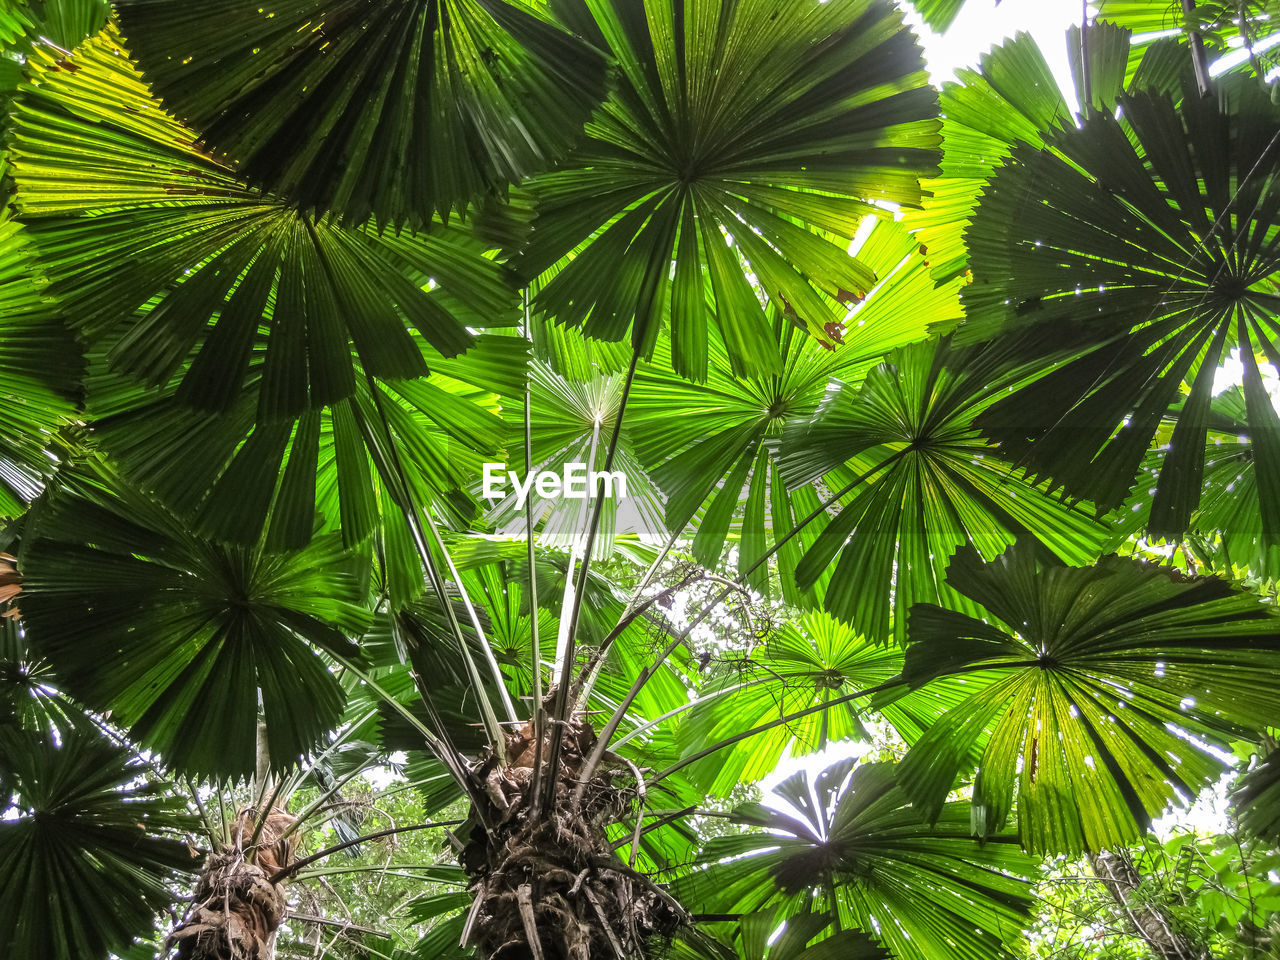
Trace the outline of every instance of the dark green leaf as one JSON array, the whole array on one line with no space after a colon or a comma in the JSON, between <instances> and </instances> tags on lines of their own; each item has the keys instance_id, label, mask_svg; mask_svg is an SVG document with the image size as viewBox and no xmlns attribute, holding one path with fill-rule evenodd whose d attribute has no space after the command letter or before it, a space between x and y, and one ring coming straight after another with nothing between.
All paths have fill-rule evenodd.
<instances>
[{"instance_id":1,"label":"dark green leaf","mask_svg":"<svg viewBox=\"0 0 1280 960\"><path fill-rule=\"evenodd\" d=\"M43 265L75 328L92 340L117 333L110 358L116 368L155 386L179 379L178 399L199 410L228 411L240 396L257 336L267 334L259 417L287 417L352 395L356 364L373 376L407 378L427 373L424 341L435 355L454 356L475 341L468 328L513 322L513 297L499 268L450 232L395 236L337 227L331 220L311 221L278 199L243 186L230 169L199 151L192 133L166 115L122 50L112 27L76 50L73 69L62 69L60 52L43 46L32 52L28 80L14 103L12 155L19 213L26 220Z\"/></svg>"},{"instance_id":2,"label":"dark green leaf","mask_svg":"<svg viewBox=\"0 0 1280 960\"><path fill-rule=\"evenodd\" d=\"M1155 491L1149 529L1162 537L1186 531L1200 497L1209 404L1217 367L1238 346L1243 364L1247 425L1260 466L1258 491L1263 533L1273 543L1280 534L1280 493L1271 478L1280 475L1280 421L1261 387L1255 351L1274 366L1280 358L1275 317L1278 299L1270 279L1280 268L1280 109L1251 85L1223 83L1222 101L1187 96L1177 108L1169 97L1139 93L1122 96L1120 120L1107 111L1092 111L1085 124L1048 137L1048 150L1020 147L996 178L969 233L976 282L963 295L968 317L958 336L985 337L1007 328L1033 329L1039 336L1024 338L1025 356L1048 367L1065 352L1069 358L979 416L978 424L1014 460L1102 507L1122 503L1162 419L1177 404L1181 408Z\"/></svg>"},{"instance_id":3,"label":"dark green leaf","mask_svg":"<svg viewBox=\"0 0 1280 960\"><path fill-rule=\"evenodd\" d=\"M912 603L943 601L967 610L966 601L942 582L946 562L959 546L971 542L987 557L995 557L1019 535L1030 532L1066 560L1085 563L1098 554L1107 530L1079 511L1073 511L1030 484L977 435L972 418L1017 381L1003 347L957 349L947 339L906 347L867 375L859 391L845 385L827 397L811 422L793 424L784 435L782 469L793 488L844 465L847 476L865 478L841 501L839 509L797 565L796 574L801 589L829 574L823 607L875 640L905 636L907 610Z\"/></svg>"},{"instance_id":4,"label":"dark green leaf","mask_svg":"<svg viewBox=\"0 0 1280 960\"><path fill-rule=\"evenodd\" d=\"M548 20L542 4L493 0L282 0L265 9L255 0L195 0L178 4L163 0L121 0L117 4L125 30L148 77L168 103L247 178L285 196L306 212L332 213L356 225L370 216L417 228L488 191L548 167L571 147L605 92L605 56Z\"/></svg>"},{"instance_id":5,"label":"dark green leaf","mask_svg":"<svg viewBox=\"0 0 1280 960\"><path fill-rule=\"evenodd\" d=\"M330 536L295 554L269 554L257 547L221 547L195 537L184 524L123 484L87 478L72 481L38 517L38 525L24 545L22 614L34 648L47 659L65 688L95 710L111 710L112 719L176 770L235 778L254 771L259 700L266 719L270 760L275 769L286 769L319 743L341 716L342 692L318 651L354 656L352 640L367 626L361 583L349 554Z\"/></svg>"},{"instance_id":6,"label":"dark green leaf","mask_svg":"<svg viewBox=\"0 0 1280 960\"><path fill-rule=\"evenodd\" d=\"M181 800L165 796L161 785L137 780L144 772L126 753L100 737L79 733L55 742L0 727L0 751L15 774L17 806L0 824L0 935L9 956L53 960L100 960L155 928L157 912L173 903L171 884L200 865L196 852L175 835L195 827Z\"/></svg>"}]
</instances>

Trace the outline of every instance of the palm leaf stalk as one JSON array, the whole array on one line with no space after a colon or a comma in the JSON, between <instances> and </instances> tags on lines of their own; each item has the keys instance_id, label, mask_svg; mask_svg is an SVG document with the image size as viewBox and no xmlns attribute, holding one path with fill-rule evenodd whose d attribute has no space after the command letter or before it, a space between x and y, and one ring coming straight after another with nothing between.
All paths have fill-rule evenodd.
<instances>
[{"instance_id":1,"label":"palm leaf stalk","mask_svg":"<svg viewBox=\"0 0 1280 960\"><path fill-rule=\"evenodd\" d=\"M516 715L500 669L488 643L483 641L484 634L477 615L445 545L429 515L420 509L400 457L381 396L371 382L382 433L386 446L384 455L374 454L375 464L400 508L409 527L420 562L445 614L449 628L466 663L468 675L495 753L501 753L505 743L503 731L450 601L446 582L441 575L424 534L423 518L435 544L447 564L474 627L481 639L487 662L509 720L516 723ZM371 451L377 451L379 443L371 442Z\"/></svg>"},{"instance_id":2,"label":"palm leaf stalk","mask_svg":"<svg viewBox=\"0 0 1280 960\"><path fill-rule=\"evenodd\" d=\"M222 836L216 838L196 883L188 907L165 941L166 952L175 950L181 960L273 960L278 929L287 918L297 916L288 910L284 884L306 867L330 855L382 837L429 828L446 828L457 821L409 825L352 837L309 856L299 857L303 840L296 833L317 828L328 819L319 799L294 816L287 813L288 798L324 762L325 758L340 747L352 728L347 728L325 751L278 780L269 799L260 790L255 800L228 819L223 812ZM368 762L356 766L357 771L367 768Z\"/></svg>"},{"instance_id":3,"label":"palm leaf stalk","mask_svg":"<svg viewBox=\"0 0 1280 960\"><path fill-rule=\"evenodd\" d=\"M528 583L530 615L530 652L532 683L531 722L535 749L532 780L530 785L531 799L531 815L537 818L541 800L542 756L546 715L543 700L543 681L538 616L538 597L536 551L536 540L533 521L533 507L531 499L526 497L524 509L529 574ZM523 448L525 477L526 483L533 472L532 433L532 393L530 381L526 375L524 390L523 421ZM530 335L530 307L529 290L527 285L521 289L525 337Z\"/></svg>"},{"instance_id":4,"label":"palm leaf stalk","mask_svg":"<svg viewBox=\"0 0 1280 960\"><path fill-rule=\"evenodd\" d=\"M1204 40L1199 30L1193 29L1188 33L1188 39L1198 92L1201 97L1206 97L1212 95L1214 89L1211 81ZM1183 13L1187 20L1191 21L1195 15L1196 5L1195 0L1180 0Z\"/></svg>"},{"instance_id":5,"label":"palm leaf stalk","mask_svg":"<svg viewBox=\"0 0 1280 960\"><path fill-rule=\"evenodd\" d=\"M575 573L572 566L566 576L566 583L576 578L570 610L567 619L566 639L560 674L551 713L552 726L549 737L548 754L548 781L544 787L543 810L548 811L554 806L560 779L559 766L565 728L566 712L572 701L569 695L573 680L576 638L590 565L604 505L606 478L600 477L598 483L580 562ZM624 416L640 356L639 350L633 352L626 375L609 442L606 449L603 472L608 473L612 468L618 446ZM579 774L579 778L584 785L586 780Z\"/></svg>"}]
</instances>

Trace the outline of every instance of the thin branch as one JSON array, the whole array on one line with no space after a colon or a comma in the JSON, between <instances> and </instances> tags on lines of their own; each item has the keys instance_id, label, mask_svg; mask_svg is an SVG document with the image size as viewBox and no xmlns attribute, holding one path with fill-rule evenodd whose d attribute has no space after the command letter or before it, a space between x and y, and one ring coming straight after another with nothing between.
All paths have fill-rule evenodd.
<instances>
[{"instance_id":1,"label":"thin branch","mask_svg":"<svg viewBox=\"0 0 1280 960\"><path fill-rule=\"evenodd\" d=\"M686 701L651 720L645 721L615 741L614 746L619 747L638 736L640 736L664 722L689 710L742 689L768 682L769 678L758 678L739 683L728 685Z\"/></svg>"},{"instance_id":2,"label":"thin branch","mask_svg":"<svg viewBox=\"0 0 1280 960\"><path fill-rule=\"evenodd\" d=\"M682 534L683 529L672 534L645 572L631 594L624 615L639 601L644 590L648 585Z\"/></svg>"},{"instance_id":3,"label":"thin branch","mask_svg":"<svg viewBox=\"0 0 1280 960\"><path fill-rule=\"evenodd\" d=\"M628 611L621 617L617 624L595 649L579 674L570 693L570 701L577 704L590 693L589 679L602 662L610 647L631 623L643 615L655 604L670 598L679 590L686 588L699 580L712 578L708 571L698 570L683 579L678 583L661 591Z\"/></svg>"},{"instance_id":4,"label":"thin branch","mask_svg":"<svg viewBox=\"0 0 1280 960\"><path fill-rule=\"evenodd\" d=\"M299 881L338 875L357 873L379 873L427 882L439 883L446 882L438 878L423 878L414 875L413 871L421 871L437 869L435 865L425 864L391 864L379 865L354 866L301 872L294 877Z\"/></svg>"},{"instance_id":5,"label":"thin branch","mask_svg":"<svg viewBox=\"0 0 1280 960\"><path fill-rule=\"evenodd\" d=\"M211 843L216 845L217 841L217 837L213 830L212 823L207 814L198 794L198 788L188 777L182 777L183 781L189 790L204 828L205 833L208 837Z\"/></svg>"},{"instance_id":6,"label":"thin branch","mask_svg":"<svg viewBox=\"0 0 1280 960\"><path fill-rule=\"evenodd\" d=\"M319 809L346 784L372 766L372 762L366 761L345 777L336 781L334 786L320 795L297 814L295 820L281 835L279 839L285 839L304 826L311 815ZM307 773L311 773L332 753L345 742L359 726L376 714L376 709L368 711L351 724L319 755L312 761L307 769Z\"/></svg>"},{"instance_id":7,"label":"thin branch","mask_svg":"<svg viewBox=\"0 0 1280 960\"><path fill-rule=\"evenodd\" d=\"M445 766L470 799L479 803L479 798L474 791L472 780L460 757L435 733L407 708L385 690L368 674L356 666L348 659L331 651L328 655L363 683L413 727L424 739L431 750Z\"/></svg>"},{"instance_id":8,"label":"thin branch","mask_svg":"<svg viewBox=\"0 0 1280 960\"><path fill-rule=\"evenodd\" d=\"M827 701L823 703L788 714L720 741L702 750L681 759L653 777L653 783L662 780L689 765L715 752L756 735L805 717L854 700L864 698L883 691L906 685L906 680L899 677L890 681Z\"/></svg>"},{"instance_id":9,"label":"thin branch","mask_svg":"<svg viewBox=\"0 0 1280 960\"><path fill-rule=\"evenodd\" d=\"M449 820L393 828L365 835L331 846L300 860L275 872L269 879L272 884L278 883L313 863L330 855L357 845L363 842L370 841L397 834L432 828L455 826L465 822L462 820Z\"/></svg>"},{"instance_id":10,"label":"thin branch","mask_svg":"<svg viewBox=\"0 0 1280 960\"><path fill-rule=\"evenodd\" d=\"M335 920L307 914L289 913L286 919L309 924L330 926L342 928L339 932L351 931L388 938L392 937L391 933L341 920Z\"/></svg>"},{"instance_id":11,"label":"thin branch","mask_svg":"<svg viewBox=\"0 0 1280 960\"><path fill-rule=\"evenodd\" d=\"M864 698L888 690L907 685L908 681L900 675L884 683L833 699L783 716L718 742L673 764L652 778L650 782L657 782L685 767L719 750L761 733L854 700ZM1004 669L1040 666L1040 661L1035 660L972 664L949 672L944 676L949 676L995 669Z\"/></svg>"}]
</instances>

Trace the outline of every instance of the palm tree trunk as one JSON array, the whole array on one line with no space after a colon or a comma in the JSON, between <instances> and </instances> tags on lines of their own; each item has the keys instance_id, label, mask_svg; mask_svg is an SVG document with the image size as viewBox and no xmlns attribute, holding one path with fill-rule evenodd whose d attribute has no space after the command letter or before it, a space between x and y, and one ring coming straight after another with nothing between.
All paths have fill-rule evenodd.
<instances>
[{"instance_id":1,"label":"palm tree trunk","mask_svg":"<svg viewBox=\"0 0 1280 960\"><path fill-rule=\"evenodd\" d=\"M484 785L480 805L473 805L459 860L469 876L474 902L463 936L464 944L475 943L482 957L503 960L639 960L651 956L651 945L670 936L688 915L662 888L618 858L606 828L635 806L641 783L630 784L620 770L608 769L589 779L582 798L574 797L584 759L594 745L597 735L585 718L575 715L563 724L561 763L553 777L548 761L549 745L537 743L532 722L509 735L503 765L494 756L481 760L472 770L477 782ZM539 816L533 816L533 764L544 764L543 775L553 789Z\"/></svg>"},{"instance_id":2,"label":"palm tree trunk","mask_svg":"<svg viewBox=\"0 0 1280 960\"><path fill-rule=\"evenodd\" d=\"M1206 948L1193 942L1178 930L1177 924L1152 900L1139 894L1142 877L1129 855L1123 851L1109 851L1089 856L1096 878L1105 886L1120 909L1130 921L1136 935L1145 942L1157 960L1209 960L1210 954Z\"/></svg>"},{"instance_id":3,"label":"palm tree trunk","mask_svg":"<svg viewBox=\"0 0 1280 960\"><path fill-rule=\"evenodd\" d=\"M274 960L276 932L285 915L286 905L283 889L271 882L263 869L231 851L212 854L196 888L193 908L170 936L170 943L176 947L178 960Z\"/></svg>"},{"instance_id":4,"label":"palm tree trunk","mask_svg":"<svg viewBox=\"0 0 1280 960\"><path fill-rule=\"evenodd\" d=\"M276 932L286 916L287 905L281 873L294 862L294 838L282 838L296 819L278 808L270 812L259 830L257 811L248 807L236 819L232 841L227 847L211 853L197 883L191 907L169 937L169 944L176 948L177 960L274 960Z\"/></svg>"}]
</instances>

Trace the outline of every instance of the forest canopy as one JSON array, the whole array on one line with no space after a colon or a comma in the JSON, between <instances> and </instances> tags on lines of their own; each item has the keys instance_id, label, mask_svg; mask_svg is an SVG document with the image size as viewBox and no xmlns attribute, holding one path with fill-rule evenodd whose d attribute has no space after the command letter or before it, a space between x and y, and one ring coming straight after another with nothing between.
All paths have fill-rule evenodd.
<instances>
[{"instance_id":1,"label":"forest canopy","mask_svg":"<svg viewBox=\"0 0 1280 960\"><path fill-rule=\"evenodd\" d=\"M931 76L921 42L994 5L971 0L0 0L0 943L19 960L1276 960L1280 943L1280 1L1096 0L1059 39L1069 72L1027 32L1005 38L953 77Z\"/></svg>"}]
</instances>

